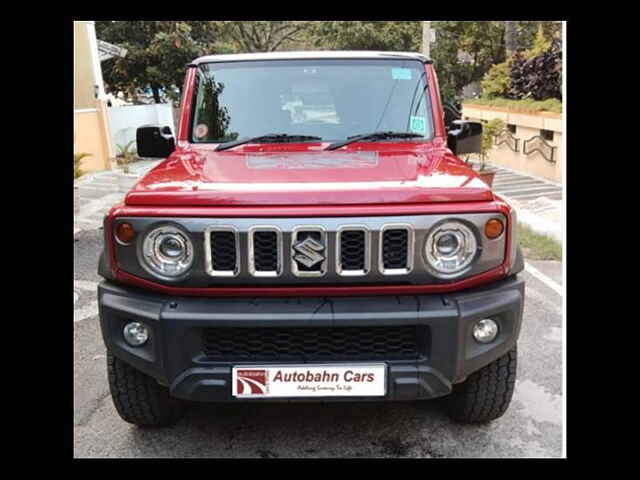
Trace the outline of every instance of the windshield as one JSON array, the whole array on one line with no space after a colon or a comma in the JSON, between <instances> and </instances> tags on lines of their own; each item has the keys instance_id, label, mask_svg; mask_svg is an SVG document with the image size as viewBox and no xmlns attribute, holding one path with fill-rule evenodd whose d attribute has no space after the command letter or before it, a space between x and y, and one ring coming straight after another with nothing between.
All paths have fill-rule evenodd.
<instances>
[{"instance_id":1,"label":"windshield","mask_svg":"<svg viewBox=\"0 0 640 480\"><path fill-rule=\"evenodd\" d=\"M201 64L197 69L195 103L190 139L194 143L219 143L268 134L310 135L319 137L324 141L336 141L364 133L382 131L419 133L415 140L431 139L433 132L432 119L424 67L421 62L414 60L380 60L301 60L255 61Z\"/></svg>"}]
</instances>

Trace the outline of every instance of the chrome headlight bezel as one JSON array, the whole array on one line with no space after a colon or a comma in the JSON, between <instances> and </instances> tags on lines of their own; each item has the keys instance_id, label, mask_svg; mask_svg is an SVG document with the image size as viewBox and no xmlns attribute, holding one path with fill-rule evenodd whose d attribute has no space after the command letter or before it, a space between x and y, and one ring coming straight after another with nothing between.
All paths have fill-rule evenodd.
<instances>
[{"instance_id":1,"label":"chrome headlight bezel","mask_svg":"<svg viewBox=\"0 0 640 480\"><path fill-rule=\"evenodd\" d=\"M446 280L455 279L463 276L470 271L482 248L481 242L475 228L467 223L460 219L447 219L433 226L426 237L423 248L423 254L427 269L434 277ZM445 235L455 238L458 246L448 255L437 251L438 240L444 239ZM447 268L447 264L450 264L455 261L453 268Z\"/></svg>"},{"instance_id":2,"label":"chrome headlight bezel","mask_svg":"<svg viewBox=\"0 0 640 480\"><path fill-rule=\"evenodd\" d=\"M140 265L149 273L159 279L167 281L179 281L186 277L194 263L194 246L189 234L186 230L174 224L164 224L156 226L144 235L140 242L137 254ZM181 254L172 257L163 252L162 243L168 241L173 241L182 250Z\"/></svg>"}]
</instances>

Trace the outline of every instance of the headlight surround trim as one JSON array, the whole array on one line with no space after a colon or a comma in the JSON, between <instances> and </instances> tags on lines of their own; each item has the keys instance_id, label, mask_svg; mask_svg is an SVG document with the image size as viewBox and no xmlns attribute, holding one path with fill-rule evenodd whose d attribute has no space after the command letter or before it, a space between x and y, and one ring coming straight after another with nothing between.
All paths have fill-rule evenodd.
<instances>
[{"instance_id":1,"label":"headlight surround trim","mask_svg":"<svg viewBox=\"0 0 640 480\"><path fill-rule=\"evenodd\" d=\"M482 250L482 245L475 227L461 218L446 218L433 226L426 236L423 248L423 254L427 269L434 277L445 280L457 279L465 275L472 267ZM458 243L457 248L447 256L437 252L437 246L439 239L450 234L454 235ZM462 259L453 270L448 270L443 266L447 263L454 262L462 252Z\"/></svg>"},{"instance_id":2,"label":"headlight surround trim","mask_svg":"<svg viewBox=\"0 0 640 480\"><path fill-rule=\"evenodd\" d=\"M189 273L194 263L194 246L189 234L184 228L172 223L157 225L141 236L137 253L139 263L148 273L157 278L166 281L179 281L184 279ZM164 254L161 247L163 242L168 240L174 240L184 252L180 255L172 258Z\"/></svg>"}]
</instances>

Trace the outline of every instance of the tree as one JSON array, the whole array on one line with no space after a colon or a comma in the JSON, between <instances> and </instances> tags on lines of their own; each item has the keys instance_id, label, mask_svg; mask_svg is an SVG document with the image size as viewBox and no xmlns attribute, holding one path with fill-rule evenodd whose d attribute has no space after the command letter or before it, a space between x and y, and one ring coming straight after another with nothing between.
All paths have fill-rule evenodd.
<instances>
[{"instance_id":1,"label":"tree","mask_svg":"<svg viewBox=\"0 0 640 480\"><path fill-rule=\"evenodd\" d=\"M507 57L509 57L518 50L518 39L517 22L513 21L505 21L505 41L506 53Z\"/></svg>"},{"instance_id":2,"label":"tree","mask_svg":"<svg viewBox=\"0 0 640 480\"><path fill-rule=\"evenodd\" d=\"M519 41L519 50L526 50L530 49L534 46L539 30L541 30L545 40L549 42L556 41L561 42L562 38L562 22L556 21L518 21L517 24L517 29Z\"/></svg>"},{"instance_id":3,"label":"tree","mask_svg":"<svg viewBox=\"0 0 640 480\"><path fill-rule=\"evenodd\" d=\"M312 23L310 35L312 44L317 48L352 50L410 51L421 52L421 38L422 32L421 21L398 21L394 22L380 21L325 21Z\"/></svg>"},{"instance_id":4,"label":"tree","mask_svg":"<svg viewBox=\"0 0 640 480\"><path fill-rule=\"evenodd\" d=\"M301 32L309 27L309 22L303 21L252 21L248 22L236 21L223 21L219 22L215 22L218 26L222 35L228 39L236 48L237 51L244 52L269 52L277 50L286 42L296 41L299 37Z\"/></svg>"},{"instance_id":5,"label":"tree","mask_svg":"<svg viewBox=\"0 0 640 480\"><path fill-rule=\"evenodd\" d=\"M459 96L464 86L482 79L493 65L500 64L509 58L508 51L516 52L532 48L536 42L537 31L541 29L547 41L561 42L561 22L553 21L521 21L513 22L491 21L437 21L430 24L436 31L437 39L431 50L431 55L438 73L441 92L445 99Z\"/></svg>"},{"instance_id":6,"label":"tree","mask_svg":"<svg viewBox=\"0 0 640 480\"><path fill-rule=\"evenodd\" d=\"M111 91L125 91L135 100L137 89L150 85L156 104L161 102L160 89L168 89L173 86L181 88L184 76L185 65L198 56L208 53L215 53L219 36L219 29L215 22L128 21L96 21L96 35L98 39L121 46L128 50L124 58L116 57L102 62L103 76Z\"/></svg>"},{"instance_id":7,"label":"tree","mask_svg":"<svg viewBox=\"0 0 640 480\"><path fill-rule=\"evenodd\" d=\"M465 85L482 79L484 75L494 64L503 62L506 57L504 41L505 22L494 21L489 22L448 21L432 22L432 28L436 29L437 39L431 49L433 62L437 70L442 96L446 99L450 99L459 95Z\"/></svg>"}]
</instances>

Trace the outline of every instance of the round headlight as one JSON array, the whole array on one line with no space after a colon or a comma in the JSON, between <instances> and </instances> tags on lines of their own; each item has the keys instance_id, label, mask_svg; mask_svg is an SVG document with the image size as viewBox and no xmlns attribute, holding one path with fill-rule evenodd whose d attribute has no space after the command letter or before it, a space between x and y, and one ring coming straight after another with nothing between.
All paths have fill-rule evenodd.
<instances>
[{"instance_id":1,"label":"round headlight","mask_svg":"<svg viewBox=\"0 0 640 480\"><path fill-rule=\"evenodd\" d=\"M448 221L437 226L429 234L425 243L425 255L428 267L432 274L438 278L449 279L463 274L473 261L478 247L476 237L471 229L463 223L456 221Z\"/></svg>"},{"instance_id":2,"label":"round headlight","mask_svg":"<svg viewBox=\"0 0 640 480\"><path fill-rule=\"evenodd\" d=\"M166 225L155 228L146 235L142 244L141 252L142 256L141 263L145 269L154 275L160 278L173 279L182 275L187 272L193 263L193 247L188 235L184 231L177 227L172 225Z\"/></svg>"}]
</instances>

